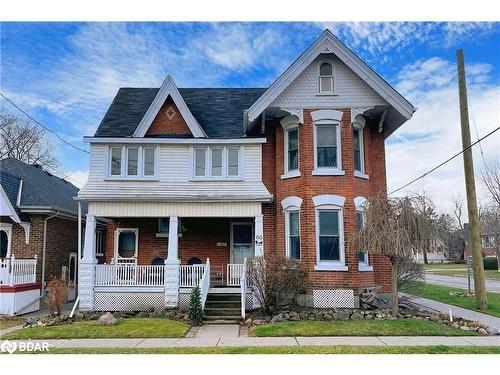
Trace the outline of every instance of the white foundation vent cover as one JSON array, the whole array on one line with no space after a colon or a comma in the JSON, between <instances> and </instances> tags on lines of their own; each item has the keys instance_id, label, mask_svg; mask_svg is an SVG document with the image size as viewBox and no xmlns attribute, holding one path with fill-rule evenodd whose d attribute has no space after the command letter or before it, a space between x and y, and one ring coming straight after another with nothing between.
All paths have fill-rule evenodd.
<instances>
[{"instance_id":1,"label":"white foundation vent cover","mask_svg":"<svg viewBox=\"0 0 500 375\"><path fill-rule=\"evenodd\" d=\"M332 290L313 290L313 306L319 308L355 308L354 291L351 289L334 289Z\"/></svg>"}]
</instances>

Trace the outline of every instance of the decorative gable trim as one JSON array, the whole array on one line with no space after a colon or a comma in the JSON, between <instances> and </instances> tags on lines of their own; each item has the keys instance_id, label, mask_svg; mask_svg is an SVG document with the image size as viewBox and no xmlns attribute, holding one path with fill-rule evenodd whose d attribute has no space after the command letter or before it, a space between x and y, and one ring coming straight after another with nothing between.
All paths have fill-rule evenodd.
<instances>
[{"instance_id":1,"label":"decorative gable trim","mask_svg":"<svg viewBox=\"0 0 500 375\"><path fill-rule=\"evenodd\" d=\"M415 109L407 100L375 72L344 44L328 30L325 30L321 36L284 72L248 110L249 121L253 121L307 68L320 54L329 53L333 53L360 77L364 81L396 109L403 116L407 119L410 119Z\"/></svg>"},{"instance_id":2,"label":"decorative gable trim","mask_svg":"<svg viewBox=\"0 0 500 375\"><path fill-rule=\"evenodd\" d=\"M170 96L176 105L187 124L192 134L196 138L206 138L207 136L202 128L189 109L187 105L182 97L171 76L168 74L158 92L138 126L133 135L133 137L144 137L149 128L154 120L166 99Z\"/></svg>"}]
</instances>

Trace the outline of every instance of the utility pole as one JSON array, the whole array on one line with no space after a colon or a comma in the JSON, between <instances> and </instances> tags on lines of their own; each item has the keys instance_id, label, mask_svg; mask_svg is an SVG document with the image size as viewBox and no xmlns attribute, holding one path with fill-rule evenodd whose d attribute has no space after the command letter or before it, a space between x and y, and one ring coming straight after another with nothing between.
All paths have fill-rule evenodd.
<instances>
[{"instance_id":1,"label":"utility pole","mask_svg":"<svg viewBox=\"0 0 500 375\"><path fill-rule=\"evenodd\" d=\"M468 110L466 83L464 65L463 49L457 49L457 56L458 80L462 141L464 168L466 187L467 203L469 222L472 263L474 283L476 307L478 309L486 309L487 305L483 261L481 253L481 247L479 221L473 165L473 158L472 154Z\"/></svg>"}]
</instances>

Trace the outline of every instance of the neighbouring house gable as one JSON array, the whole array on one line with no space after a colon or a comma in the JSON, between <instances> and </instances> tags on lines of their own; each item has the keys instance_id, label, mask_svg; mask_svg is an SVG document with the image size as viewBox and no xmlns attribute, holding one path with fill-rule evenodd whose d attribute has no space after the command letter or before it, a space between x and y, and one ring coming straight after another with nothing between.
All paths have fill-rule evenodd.
<instances>
[{"instance_id":1,"label":"neighbouring house gable","mask_svg":"<svg viewBox=\"0 0 500 375\"><path fill-rule=\"evenodd\" d=\"M168 75L161 86L151 104L141 120L137 128L133 133L133 137L144 137L150 128L167 101L169 97L177 108L192 135L197 138L204 138L207 136L201 126L191 112L170 75ZM168 113L165 114L169 120L171 111ZM169 132L168 134L174 134Z\"/></svg>"},{"instance_id":2,"label":"neighbouring house gable","mask_svg":"<svg viewBox=\"0 0 500 375\"><path fill-rule=\"evenodd\" d=\"M324 108L370 108L378 105L383 106L389 106L388 102L378 93L349 68L349 67L333 54L321 54L276 98L270 106L281 108L307 108L311 109ZM334 90L333 94L329 95L320 94L318 87L318 67L323 61L331 62L333 66L333 82Z\"/></svg>"},{"instance_id":3,"label":"neighbouring house gable","mask_svg":"<svg viewBox=\"0 0 500 375\"><path fill-rule=\"evenodd\" d=\"M152 122L145 135L146 137L151 136L162 136L166 135L175 136L194 136L179 110L173 99L169 96L165 101Z\"/></svg>"}]
</instances>

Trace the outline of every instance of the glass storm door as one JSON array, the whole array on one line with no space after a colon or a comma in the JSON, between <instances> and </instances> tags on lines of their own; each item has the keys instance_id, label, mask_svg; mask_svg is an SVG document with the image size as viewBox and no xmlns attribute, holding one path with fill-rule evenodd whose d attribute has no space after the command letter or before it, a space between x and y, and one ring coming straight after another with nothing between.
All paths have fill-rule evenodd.
<instances>
[{"instance_id":1,"label":"glass storm door","mask_svg":"<svg viewBox=\"0 0 500 375\"><path fill-rule=\"evenodd\" d=\"M244 258L248 258L254 256L254 249L253 242L254 244L253 227L253 223L232 223L232 241L231 264L243 264Z\"/></svg>"}]
</instances>

